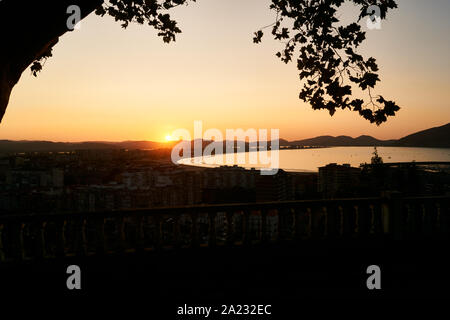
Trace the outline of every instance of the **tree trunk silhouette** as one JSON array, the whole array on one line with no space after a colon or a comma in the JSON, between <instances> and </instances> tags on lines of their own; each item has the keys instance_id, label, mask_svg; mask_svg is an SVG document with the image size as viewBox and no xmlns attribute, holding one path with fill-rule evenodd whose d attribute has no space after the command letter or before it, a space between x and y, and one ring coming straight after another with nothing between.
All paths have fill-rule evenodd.
<instances>
[{"instance_id":1,"label":"tree trunk silhouette","mask_svg":"<svg viewBox=\"0 0 450 320\"><path fill-rule=\"evenodd\" d=\"M1 44L0 57L0 123L7 107L12 89L18 82L22 73L27 69L30 64L54 46L58 41L60 36L69 31L67 27L67 21L71 13L67 13L67 8L71 5L78 5L81 10L81 17L82 19L94 11L104 1L100 0L61 0L55 1L45 0L41 1L25 2L14 0L2 0L0 3L0 40Z\"/></svg>"}]
</instances>

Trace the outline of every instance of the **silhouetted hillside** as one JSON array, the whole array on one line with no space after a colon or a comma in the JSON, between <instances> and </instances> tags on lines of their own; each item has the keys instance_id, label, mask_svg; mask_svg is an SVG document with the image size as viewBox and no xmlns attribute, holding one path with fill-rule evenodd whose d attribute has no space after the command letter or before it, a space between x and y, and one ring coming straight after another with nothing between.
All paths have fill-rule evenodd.
<instances>
[{"instance_id":1,"label":"silhouetted hillside","mask_svg":"<svg viewBox=\"0 0 450 320\"><path fill-rule=\"evenodd\" d=\"M446 124L446 125L425 130L409 135L397 141L396 145L400 146L417 147L442 147L446 148L450 147L450 123Z\"/></svg>"},{"instance_id":2,"label":"silhouetted hillside","mask_svg":"<svg viewBox=\"0 0 450 320\"><path fill-rule=\"evenodd\" d=\"M348 136L321 136L308 139L293 141L288 141L280 138L279 145L283 146L381 146L429 147L450 148L450 123L443 126L429 129L412 134L398 140L379 140L371 136L363 135L356 138ZM149 141L98 142L89 142L69 143L45 141L22 141L0 140L0 152L4 153L25 152L56 152L80 150L107 149L148 149L169 148L178 142L165 143ZM211 142L205 140L201 143L203 148ZM248 150L248 143L245 143L245 150ZM226 142L224 140L223 145L225 149ZM192 147L194 141L191 141Z\"/></svg>"},{"instance_id":3,"label":"silhouetted hillside","mask_svg":"<svg viewBox=\"0 0 450 320\"><path fill-rule=\"evenodd\" d=\"M23 152L65 152L79 150L126 149L152 149L161 147L163 144L158 142L146 141L136 141L114 142L79 142L74 143L68 142L35 141L22 141L0 140L0 152L6 153Z\"/></svg>"},{"instance_id":4,"label":"silhouetted hillside","mask_svg":"<svg viewBox=\"0 0 450 320\"><path fill-rule=\"evenodd\" d=\"M164 144L159 142L147 141L125 141L121 142L118 142L108 143L122 149L152 149L159 148L163 147Z\"/></svg>"},{"instance_id":5,"label":"silhouetted hillside","mask_svg":"<svg viewBox=\"0 0 450 320\"><path fill-rule=\"evenodd\" d=\"M372 146L376 145L389 146L393 145L395 142L395 140L379 140L373 137L365 135L362 135L354 139L354 145L361 146Z\"/></svg>"},{"instance_id":6,"label":"silhouetted hillside","mask_svg":"<svg viewBox=\"0 0 450 320\"><path fill-rule=\"evenodd\" d=\"M69 143L58 142L44 141L22 141L0 140L0 152L58 152L80 150L102 149L106 149L117 148L106 143L98 142L91 142Z\"/></svg>"},{"instance_id":7,"label":"silhouetted hillside","mask_svg":"<svg viewBox=\"0 0 450 320\"><path fill-rule=\"evenodd\" d=\"M294 146L394 146L417 147L437 147L450 148L450 123L443 126L429 129L412 134L398 140L379 140L370 136L364 135L354 138L347 136L340 136L336 137L330 136L321 136L309 139L295 141L289 142L289 145Z\"/></svg>"},{"instance_id":8,"label":"silhouetted hillside","mask_svg":"<svg viewBox=\"0 0 450 320\"><path fill-rule=\"evenodd\" d=\"M330 136L321 136L314 138L290 142L290 146L375 146L390 146L394 144L395 140L388 140L384 141L368 136L363 135L357 138L353 138L348 136L340 136L336 137Z\"/></svg>"}]
</instances>

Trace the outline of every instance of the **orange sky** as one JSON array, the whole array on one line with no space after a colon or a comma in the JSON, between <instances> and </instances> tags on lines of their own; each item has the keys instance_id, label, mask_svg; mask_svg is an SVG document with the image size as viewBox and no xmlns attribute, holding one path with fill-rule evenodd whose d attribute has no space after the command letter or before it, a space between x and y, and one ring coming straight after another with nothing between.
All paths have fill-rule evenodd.
<instances>
[{"instance_id":1,"label":"orange sky","mask_svg":"<svg viewBox=\"0 0 450 320\"><path fill-rule=\"evenodd\" d=\"M132 25L126 31L109 18L92 15L83 21L81 29L63 36L38 78L34 78L27 69L14 90L5 116L0 126L0 139L15 139L69 141L98 140L120 141L125 140L150 140L161 141L174 130L180 128L193 129L194 120L202 120L204 129L217 128L225 132L225 128L279 128L281 138L292 140L327 134L357 136L365 133L381 139L399 138L415 131L450 123L450 45L448 39L450 23L446 14L450 8L449 0L398 0L399 9L383 22L382 30L367 32L368 40L361 52L379 59L381 82L376 92L396 101L402 108L398 115L379 128L349 111L337 112L333 118L325 111L315 111L297 98L301 87L295 63L284 65L274 55L281 45L268 37L259 45L253 45L252 35L258 28L272 22L274 18L268 7L269 1L253 0L199 0L196 4L175 9L174 13L183 32L173 44L165 45L150 27Z\"/></svg>"}]
</instances>

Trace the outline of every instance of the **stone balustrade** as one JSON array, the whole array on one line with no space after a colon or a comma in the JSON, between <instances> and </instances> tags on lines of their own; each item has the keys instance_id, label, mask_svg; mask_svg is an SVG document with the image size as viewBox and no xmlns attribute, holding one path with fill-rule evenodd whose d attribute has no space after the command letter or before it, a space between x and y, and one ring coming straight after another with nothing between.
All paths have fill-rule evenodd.
<instances>
[{"instance_id":1,"label":"stone balustrade","mask_svg":"<svg viewBox=\"0 0 450 320\"><path fill-rule=\"evenodd\" d=\"M303 241L313 239L353 239L375 237L391 237L395 239L403 239L425 237L447 238L449 233L449 209L450 197L441 197L340 199L336 200L315 200L197 206L118 211L44 215L39 214L0 216L0 264L32 260L79 256L118 254L200 247L229 246L248 246L274 242Z\"/></svg>"}]
</instances>

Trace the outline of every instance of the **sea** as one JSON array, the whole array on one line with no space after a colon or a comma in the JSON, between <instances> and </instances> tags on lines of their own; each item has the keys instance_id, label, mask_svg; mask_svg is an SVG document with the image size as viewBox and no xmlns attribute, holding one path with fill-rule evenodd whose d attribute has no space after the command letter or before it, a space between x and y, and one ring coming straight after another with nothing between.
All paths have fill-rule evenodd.
<instances>
[{"instance_id":1,"label":"sea","mask_svg":"<svg viewBox=\"0 0 450 320\"><path fill-rule=\"evenodd\" d=\"M220 155L182 159L177 163L187 165L192 165L204 167L216 167L224 165L237 165L248 169L253 168L258 169L272 167L276 164L278 168L288 171L303 172L317 172L318 168L331 163L342 164L349 164L354 167L358 167L362 164L366 163L370 163L374 152L374 147L326 147L322 148L300 149L292 149L278 150L278 157L275 152L267 152L263 154L259 150L256 155L246 151L245 155L237 153L232 156ZM378 155L382 158L384 163L413 162L450 162L450 148L429 148L407 147L377 147ZM277 164L275 156L279 160ZM259 160L267 158L266 161Z\"/></svg>"}]
</instances>

